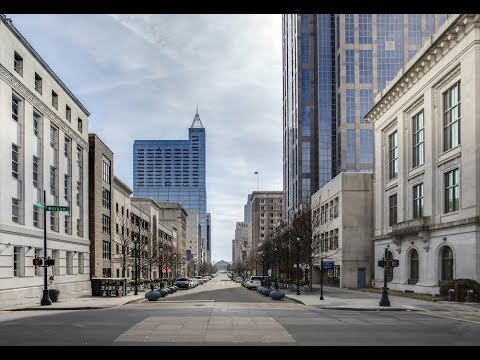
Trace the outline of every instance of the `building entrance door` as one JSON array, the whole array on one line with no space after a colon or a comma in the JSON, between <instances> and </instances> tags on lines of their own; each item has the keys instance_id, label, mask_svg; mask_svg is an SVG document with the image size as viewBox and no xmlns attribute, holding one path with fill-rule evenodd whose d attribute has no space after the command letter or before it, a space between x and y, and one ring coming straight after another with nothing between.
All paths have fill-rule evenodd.
<instances>
[{"instance_id":1,"label":"building entrance door","mask_svg":"<svg viewBox=\"0 0 480 360\"><path fill-rule=\"evenodd\" d=\"M364 268L358 268L357 277L357 284L358 288L365 288L366 286L366 269Z\"/></svg>"}]
</instances>

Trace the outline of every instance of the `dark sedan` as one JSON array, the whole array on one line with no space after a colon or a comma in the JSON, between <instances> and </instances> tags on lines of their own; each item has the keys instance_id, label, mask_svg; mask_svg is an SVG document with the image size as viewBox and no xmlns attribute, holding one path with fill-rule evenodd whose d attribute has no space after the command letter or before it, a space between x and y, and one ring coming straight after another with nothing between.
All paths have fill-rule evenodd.
<instances>
[{"instance_id":1,"label":"dark sedan","mask_svg":"<svg viewBox=\"0 0 480 360\"><path fill-rule=\"evenodd\" d=\"M180 277L176 279L175 286L176 286L180 289L190 289L191 286L190 283L189 279L184 277Z\"/></svg>"}]
</instances>

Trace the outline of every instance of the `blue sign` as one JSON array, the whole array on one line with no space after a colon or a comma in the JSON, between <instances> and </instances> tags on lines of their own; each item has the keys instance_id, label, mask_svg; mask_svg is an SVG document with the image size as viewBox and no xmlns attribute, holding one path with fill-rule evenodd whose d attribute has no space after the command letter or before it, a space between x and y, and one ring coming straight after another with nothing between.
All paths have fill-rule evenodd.
<instances>
[{"instance_id":1,"label":"blue sign","mask_svg":"<svg viewBox=\"0 0 480 360\"><path fill-rule=\"evenodd\" d=\"M334 268L334 261L323 261L323 270L333 270Z\"/></svg>"}]
</instances>

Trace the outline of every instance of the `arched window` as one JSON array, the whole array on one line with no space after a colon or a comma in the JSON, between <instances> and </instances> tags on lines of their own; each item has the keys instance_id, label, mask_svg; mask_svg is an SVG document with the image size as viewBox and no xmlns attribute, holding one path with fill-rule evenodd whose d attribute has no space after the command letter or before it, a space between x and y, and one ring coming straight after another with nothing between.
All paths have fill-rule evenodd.
<instances>
[{"instance_id":1,"label":"arched window","mask_svg":"<svg viewBox=\"0 0 480 360\"><path fill-rule=\"evenodd\" d=\"M445 246L441 253L441 280L451 280L454 278L453 269L453 263L454 261L452 248Z\"/></svg>"},{"instance_id":2,"label":"arched window","mask_svg":"<svg viewBox=\"0 0 480 360\"><path fill-rule=\"evenodd\" d=\"M387 270L387 282L391 282L393 278L393 267L388 267ZM393 255L391 251L388 251L387 254L387 260L391 260L393 259Z\"/></svg>"},{"instance_id":3,"label":"arched window","mask_svg":"<svg viewBox=\"0 0 480 360\"><path fill-rule=\"evenodd\" d=\"M408 281L409 284L416 284L418 280L419 276L419 263L418 254L417 250L413 249L412 249L410 253L410 273Z\"/></svg>"}]
</instances>

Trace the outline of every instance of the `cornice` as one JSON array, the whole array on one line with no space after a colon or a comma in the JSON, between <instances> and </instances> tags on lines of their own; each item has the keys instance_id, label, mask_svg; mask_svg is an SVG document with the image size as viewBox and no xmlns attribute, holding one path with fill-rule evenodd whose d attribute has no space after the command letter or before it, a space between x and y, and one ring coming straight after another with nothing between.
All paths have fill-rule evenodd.
<instances>
[{"instance_id":1,"label":"cornice","mask_svg":"<svg viewBox=\"0 0 480 360\"><path fill-rule=\"evenodd\" d=\"M57 115L40 99L23 84L0 63L0 77L18 93L24 97L24 99L28 101L44 115L50 119L54 124L71 138L78 144L81 145L87 153L89 149L89 142L80 136Z\"/></svg>"},{"instance_id":2,"label":"cornice","mask_svg":"<svg viewBox=\"0 0 480 360\"><path fill-rule=\"evenodd\" d=\"M423 50L418 50L423 52L416 55L418 58L411 66L402 68L397 75L392 81L392 85L388 86L379 94L380 98L365 116L366 121L371 123L377 120L390 108L416 83L425 75L453 48L475 27L480 26L480 15L476 14L458 14L454 20L439 34L435 38L433 37L427 48Z\"/></svg>"}]
</instances>

